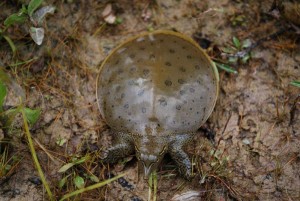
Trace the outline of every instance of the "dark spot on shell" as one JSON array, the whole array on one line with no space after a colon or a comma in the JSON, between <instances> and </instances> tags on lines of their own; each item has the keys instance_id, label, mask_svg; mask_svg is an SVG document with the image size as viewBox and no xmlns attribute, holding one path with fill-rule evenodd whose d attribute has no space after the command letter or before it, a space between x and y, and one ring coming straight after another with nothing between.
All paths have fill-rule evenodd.
<instances>
[{"instance_id":1,"label":"dark spot on shell","mask_svg":"<svg viewBox=\"0 0 300 201\"><path fill-rule=\"evenodd\" d=\"M201 96L200 99L203 99L203 96Z\"/></svg>"},{"instance_id":2,"label":"dark spot on shell","mask_svg":"<svg viewBox=\"0 0 300 201\"><path fill-rule=\"evenodd\" d=\"M152 42L150 42L150 45L153 46L155 44Z\"/></svg>"},{"instance_id":3,"label":"dark spot on shell","mask_svg":"<svg viewBox=\"0 0 300 201\"><path fill-rule=\"evenodd\" d=\"M192 108L189 109L192 111Z\"/></svg>"},{"instance_id":4,"label":"dark spot on shell","mask_svg":"<svg viewBox=\"0 0 300 201\"><path fill-rule=\"evenodd\" d=\"M182 46L182 49L186 49L186 46Z\"/></svg>"},{"instance_id":5,"label":"dark spot on shell","mask_svg":"<svg viewBox=\"0 0 300 201\"><path fill-rule=\"evenodd\" d=\"M112 108L114 108L114 105L111 105Z\"/></svg>"},{"instance_id":6,"label":"dark spot on shell","mask_svg":"<svg viewBox=\"0 0 300 201\"><path fill-rule=\"evenodd\" d=\"M167 66L171 66L173 65L169 62L165 62L165 65Z\"/></svg>"},{"instance_id":7,"label":"dark spot on shell","mask_svg":"<svg viewBox=\"0 0 300 201\"><path fill-rule=\"evenodd\" d=\"M133 68L130 68L130 72L132 73L136 71L137 69L135 67L131 67Z\"/></svg>"},{"instance_id":8,"label":"dark spot on shell","mask_svg":"<svg viewBox=\"0 0 300 201\"><path fill-rule=\"evenodd\" d=\"M176 108L177 110L181 110L181 106L179 105L177 105Z\"/></svg>"},{"instance_id":9,"label":"dark spot on shell","mask_svg":"<svg viewBox=\"0 0 300 201\"><path fill-rule=\"evenodd\" d=\"M115 65L119 64L120 61L118 59L115 63Z\"/></svg>"},{"instance_id":10,"label":"dark spot on shell","mask_svg":"<svg viewBox=\"0 0 300 201\"><path fill-rule=\"evenodd\" d=\"M194 88L190 88L189 90L192 94L193 92L194 94L195 90Z\"/></svg>"},{"instance_id":11,"label":"dark spot on shell","mask_svg":"<svg viewBox=\"0 0 300 201\"><path fill-rule=\"evenodd\" d=\"M170 54L171 53L175 53L175 50L173 49L169 49Z\"/></svg>"},{"instance_id":12,"label":"dark spot on shell","mask_svg":"<svg viewBox=\"0 0 300 201\"><path fill-rule=\"evenodd\" d=\"M176 124L175 120L174 122L173 120L173 124Z\"/></svg>"},{"instance_id":13,"label":"dark spot on shell","mask_svg":"<svg viewBox=\"0 0 300 201\"><path fill-rule=\"evenodd\" d=\"M190 122L189 122L186 124L190 125Z\"/></svg>"},{"instance_id":14,"label":"dark spot on shell","mask_svg":"<svg viewBox=\"0 0 300 201\"><path fill-rule=\"evenodd\" d=\"M130 85L134 85L134 80L129 80L128 83Z\"/></svg>"},{"instance_id":15,"label":"dark spot on shell","mask_svg":"<svg viewBox=\"0 0 300 201\"><path fill-rule=\"evenodd\" d=\"M160 124L158 122L157 126L160 127Z\"/></svg>"},{"instance_id":16,"label":"dark spot on shell","mask_svg":"<svg viewBox=\"0 0 300 201\"><path fill-rule=\"evenodd\" d=\"M211 95L209 99L212 100L212 99Z\"/></svg>"},{"instance_id":17,"label":"dark spot on shell","mask_svg":"<svg viewBox=\"0 0 300 201\"><path fill-rule=\"evenodd\" d=\"M145 50L146 48L142 46L143 47L138 48L141 50Z\"/></svg>"},{"instance_id":18,"label":"dark spot on shell","mask_svg":"<svg viewBox=\"0 0 300 201\"><path fill-rule=\"evenodd\" d=\"M128 115L131 116L133 114L130 112L128 112Z\"/></svg>"},{"instance_id":19,"label":"dark spot on shell","mask_svg":"<svg viewBox=\"0 0 300 201\"><path fill-rule=\"evenodd\" d=\"M194 98L193 100L192 98L192 102L195 102Z\"/></svg>"},{"instance_id":20,"label":"dark spot on shell","mask_svg":"<svg viewBox=\"0 0 300 201\"><path fill-rule=\"evenodd\" d=\"M187 83L186 82L186 81L182 79L178 79L178 83L181 84Z\"/></svg>"},{"instance_id":21,"label":"dark spot on shell","mask_svg":"<svg viewBox=\"0 0 300 201\"><path fill-rule=\"evenodd\" d=\"M161 42L164 42L164 40L162 39L158 40Z\"/></svg>"},{"instance_id":22,"label":"dark spot on shell","mask_svg":"<svg viewBox=\"0 0 300 201\"><path fill-rule=\"evenodd\" d=\"M128 119L129 122L131 122L131 119Z\"/></svg>"},{"instance_id":23,"label":"dark spot on shell","mask_svg":"<svg viewBox=\"0 0 300 201\"><path fill-rule=\"evenodd\" d=\"M149 59L155 59L157 57L153 54L150 54Z\"/></svg>"},{"instance_id":24,"label":"dark spot on shell","mask_svg":"<svg viewBox=\"0 0 300 201\"><path fill-rule=\"evenodd\" d=\"M165 85L167 86L171 86L172 85L172 81L168 80L165 80Z\"/></svg>"},{"instance_id":25,"label":"dark spot on shell","mask_svg":"<svg viewBox=\"0 0 300 201\"><path fill-rule=\"evenodd\" d=\"M142 96L143 95L145 90L144 89L140 89L142 90L139 90L137 95L140 96Z\"/></svg>"},{"instance_id":26,"label":"dark spot on shell","mask_svg":"<svg viewBox=\"0 0 300 201\"><path fill-rule=\"evenodd\" d=\"M146 108L144 106L142 109L142 113L146 113Z\"/></svg>"},{"instance_id":27,"label":"dark spot on shell","mask_svg":"<svg viewBox=\"0 0 300 201\"><path fill-rule=\"evenodd\" d=\"M177 41L175 40L173 40L173 43L177 43Z\"/></svg>"},{"instance_id":28,"label":"dark spot on shell","mask_svg":"<svg viewBox=\"0 0 300 201\"><path fill-rule=\"evenodd\" d=\"M185 93L185 91L184 90L180 90L180 95L184 95Z\"/></svg>"},{"instance_id":29,"label":"dark spot on shell","mask_svg":"<svg viewBox=\"0 0 300 201\"><path fill-rule=\"evenodd\" d=\"M148 76L150 72L150 70L148 69L144 69L143 72L144 76Z\"/></svg>"},{"instance_id":30,"label":"dark spot on shell","mask_svg":"<svg viewBox=\"0 0 300 201\"><path fill-rule=\"evenodd\" d=\"M196 65L194 66L196 70L199 70L200 69L200 65Z\"/></svg>"},{"instance_id":31,"label":"dark spot on shell","mask_svg":"<svg viewBox=\"0 0 300 201\"><path fill-rule=\"evenodd\" d=\"M182 121L182 124L184 124L184 121Z\"/></svg>"},{"instance_id":32,"label":"dark spot on shell","mask_svg":"<svg viewBox=\"0 0 300 201\"><path fill-rule=\"evenodd\" d=\"M199 111L197 111L196 114L199 114Z\"/></svg>"},{"instance_id":33,"label":"dark spot on shell","mask_svg":"<svg viewBox=\"0 0 300 201\"><path fill-rule=\"evenodd\" d=\"M191 55L187 55L188 60L189 59L192 59L192 56Z\"/></svg>"},{"instance_id":34,"label":"dark spot on shell","mask_svg":"<svg viewBox=\"0 0 300 201\"><path fill-rule=\"evenodd\" d=\"M121 116L118 116L119 119L121 119Z\"/></svg>"},{"instance_id":35,"label":"dark spot on shell","mask_svg":"<svg viewBox=\"0 0 300 201\"><path fill-rule=\"evenodd\" d=\"M130 108L129 107L129 104L125 104L124 107L126 109Z\"/></svg>"},{"instance_id":36,"label":"dark spot on shell","mask_svg":"<svg viewBox=\"0 0 300 201\"><path fill-rule=\"evenodd\" d=\"M183 67L181 67L178 69L182 72L186 72L186 69Z\"/></svg>"},{"instance_id":37,"label":"dark spot on shell","mask_svg":"<svg viewBox=\"0 0 300 201\"><path fill-rule=\"evenodd\" d=\"M161 98L158 100L161 106L166 106L167 104L167 100L166 102L165 98Z\"/></svg>"},{"instance_id":38,"label":"dark spot on shell","mask_svg":"<svg viewBox=\"0 0 300 201\"><path fill-rule=\"evenodd\" d=\"M119 92L121 88L121 86L117 86L116 88L116 92Z\"/></svg>"}]
</instances>

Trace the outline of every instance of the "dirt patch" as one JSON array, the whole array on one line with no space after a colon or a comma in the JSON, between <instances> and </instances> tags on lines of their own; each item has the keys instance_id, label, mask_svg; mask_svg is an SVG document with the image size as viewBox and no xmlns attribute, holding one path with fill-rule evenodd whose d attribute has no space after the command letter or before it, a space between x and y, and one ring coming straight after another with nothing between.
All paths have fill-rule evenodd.
<instances>
[{"instance_id":1,"label":"dirt patch","mask_svg":"<svg viewBox=\"0 0 300 201\"><path fill-rule=\"evenodd\" d=\"M173 29L190 36L197 34L213 43L207 50L212 57L216 57L216 49L232 44L232 37L236 36L242 40L249 38L254 43L265 37L252 51L249 62L235 66L238 74L230 74L220 70L220 80L221 92L215 109L211 117L187 149L194 162L195 179L187 181L180 177L172 160L167 156L158 170L158 200L296 200L300 198L300 120L299 89L288 84L300 77L300 62L299 39L294 30L286 27L284 19L277 19L269 14L273 1L251 2L223 0L219 1L123 1L48 1L43 4L56 6L56 13L45 21L46 37L42 46L36 46L30 39L25 24L12 27L7 32L18 48L17 61L25 61L37 57L31 62L15 66L10 49L4 39L0 43L0 65L21 87L26 95L26 105L32 108L40 108L42 112L40 119L31 129L40 162L53 191L57 198L68 192L76 189L71 180L66 188L60 189L57 184L66 174L57 173L62 166L73 158L79 158L87 153L92 153L93 159L90 163L75 168L70 174L75 172L84 177L86 172L93 173L102 181L108 178L107 171L116 175L122 172L126 173L124 179L94 191L85 193L75 199L82 200L148 200L148 182L138 177L138 166L135 157L128 157L127 161L114 166L99 163L100 159L97 150L103 150L111 145L111 137L104 121L100 116L97 105L95 91L97 74L99 66L107 54L125 39L141 32L154 29ZM22 159L12 175L0 179L0 200L43 200L46 196L43 187L33 179L38 175L34 167L23 133L20 121L16 121L14 128L1 134L11 139L13 144L10 155L20 155ZM112 4L116 16L123 20L120 24L105 24L101 14L108 2ZM17 1L6 1L1 3L1 23L10 14L17 11L22 4ZM12 92L8 95L5 105L16 106L18 101ZM267 38L270 34L282 29L287 31L275 37ZM12 87L10 90L20 94L20 88ZM63 139L66 143L60 146L58 142ZM87 179L86 185L94 183Z\"/></svg>"}]
</instances>

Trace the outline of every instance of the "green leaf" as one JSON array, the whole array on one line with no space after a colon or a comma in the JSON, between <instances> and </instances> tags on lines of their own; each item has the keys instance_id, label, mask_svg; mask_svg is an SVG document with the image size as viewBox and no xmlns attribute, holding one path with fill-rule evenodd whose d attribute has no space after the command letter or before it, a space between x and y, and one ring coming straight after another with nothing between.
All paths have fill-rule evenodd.
<instances>
[{"instance_id":1,"label":"green leaf","mask_svg":"<svg viewBox=\"0 0 300 201\"><path fill-rule=\"evenodd\" d=\"M6 18L4 22L4 25L7 27L11 26L11 25L24 23L27 18L26 14L22 12L18 12L20 13L15 13Z\"/></svg>"},{"instance_id":2,"label":"green leaf","mask_svg":"<svg viewBox=\"0 0 300 201\"><path fill-rule=\"evenodd\" d=\"M43 0L31 0L28 6L28 10L27 8L29 16L31 17L34 11L42 4Z\"/></svg>"},{"instance_id":3,"label":"green leaf","mask_svg":"<svg viewBox=\"0 0 300 201\"><path fill-rule=\"evenodd\" d=\"M61 167L58 171L60 173L62 173L66 171L75 165L74 163L67 163L67 164Z\"/></svg>"},{"instance_id":4,"label":"green leaf","mask_svg":"<svg viewBox=\"0 0 300 201\"><path fill-rule=\"evenodd\" d=\"M243 64L247 63L247 62L250 58L250 54L246 54L241 60L241 61Z\"/></svg>"},{"instance_id":5,"label":"green leaf","mask_svg":"<svg viewBox=\"0 0 300 201\"><path fill-rule=\"evenodd\" d=\"M251 46L252 44L252 43L250 39L246 39L242 41L242 46L241 47L243 48L247 48Z\"/></svg>"},{"instance_id":6,"label":"green leaf","mask_svg":"<svg viewBox=\"0 0 300 201\"><path fill-rule=\"evenodd\" d=\"M79 176L76 176L74 179L74 183L78 189L80 189L84 187L84 183L85 183L83 178Z\"/></svg>"},{"instance_id":7,"label":"green leaf","mask_svg":"<svg viewBox=\"0 0 300 201\"><path fill-rule=\"evenodd\" d=\"M4 36L4 38L8 43L13 53L13 56L15 56L17 48L16 50L16 47L13 42L9 37L4 35L3 38Z\"/></svg>"},{"instance_id":8,"label":"green leaf","mask_svg":"<svg viewBox=\"0 0 300 201\"><path fill-rule=\"evenodd\" d=\"M233 38L233 42L234 46L238 49L241 47L241 43L240 43L239 39L234 36Z\"/></svg>"},{"instance_id":9,"label":"green leaf","mask_svg":"<svg viewBox=\"0 0 300 201\"><path fill-rule=\"evenodd\" d=\"M39 117L41 112L40 109L36 109L24 108L25 115L27 120L31 125L35 124Z\"/></svg>"},{"instance_id":10,"label":"green leaf","mask_svg":"<svg viewBox=\"0 0 300 201\"><path fill-rule=\"evenodd\" d=\"M293 81L289 83L292 85L300 88L300 81Z\"/></svg>"},{"instance_id":11,"label":"green leaf","mask_svg":"<svg viewBox=\"0 0 300 201\"><path fill-rule=\"evenodd\" d=\"M236 64L238 61L238 57L229 57L228 60L229 63Z\"/></svg>"},{"instance_id":12,"label":"green leaf","mask_svg":"<svg viewBox=\"0 0 300 201\"><path fill-rule=\"evenodd\" d=\"M225 64L215 62L216 66L221 69L225 71L230 73L237 74L238 72L236 70L229 66Z\"/></svg>"},{"instance_id":13,"label":"green leaf","mask_svg":"<svg viewBox=\"0 0 300 201\"><path fill-rule=\"evenodd\" d=\"M90 177L90 181L91 180L96 183L100 182L99 181L99 178L94 175L90 175L89 179Z\"/></svg>"},{"instance_id":14,"label":"green leaf","mask_svg":"<svg viewBox=\"0 0 300 201\"><path fill-rule=\"evenodd\" d=\"M7 92L6 86L4 84L0 79L0 112L4 111L3 110L3 105Z\"/></svg>"},{"instance_id":15,"label":"green leaf","mask_svg":"<svg viewBox=\"0 0 300 201\"><path fill-rule=\"evenodd\" d=\"M220 48L222 52L230 54L234 54L236 51L236 49L232 47L222 47Z\"/></svg>"},{"instance_id":16,"label":"green leaf","mask_svg":"<svg viewBox=\"0 0 300 201\"><path fill-rule=\"evenodd\" d=\"M121 24L123 21L123 19L119 17L116 17L115 24Z\"/></svg>"},{"instance_id":17,"label":"green leaf","mask_svg":"<svg viewBox=\"0 0 300 201\"><path fill-rule=\"evenodd\" d=\"M65 177L59 181L58 186L60 188L62 188L65 184L67 180L67 178L71 175L69 175Z\"/></svg>"},{"instance_id":18,"label":"green leaf","mask_svg":"<svg viewBox=\"0 0 300 201\"><path fill-rule=\"evenodd\" d=\"M67 139L63 138L61 138L61 137L57 139L56 144L59 146L63 146L67 141Z\"/></svg>"},{"instance_id":19,"label":"green leaf","mask_svg":"<svg viewBox=\"0 0 300 201\"><path fill-rule=\"evenodd\" d=\"M89 159L90 159L90 156L88 155L86 156L81 158L73 162L75 164L80 164L84 162Z\"/></svg>"}]
</instances>

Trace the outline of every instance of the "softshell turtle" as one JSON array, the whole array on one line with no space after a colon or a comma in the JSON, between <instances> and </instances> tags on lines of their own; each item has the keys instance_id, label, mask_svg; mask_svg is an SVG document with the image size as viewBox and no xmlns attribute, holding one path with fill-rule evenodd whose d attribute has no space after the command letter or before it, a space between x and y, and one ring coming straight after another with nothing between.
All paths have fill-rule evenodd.
<instances>
[{"instance_id":1,"label":"softshell turtle","mask_svg":"<svg viewBox=\"0 0 300 201\"><path fill-rule=\"evenodd\" d=\"M113 163L135 152L137 158L142 164L145 176L155 170L165 154L169 153L178 166L181 174L187 179L191 178L192 165L188 156L183 150L183 146L192 139L198 128L207 120L215 105L218 93L219 79L216 67L203 50L190 38L182 34L171 31L153 31L155 32L141 34L128 40L114 49L102 63L97 81L97 100L101 114L111 129L114 136L115 142L113 146L104 152L103 158L104 162Z\"/></svg>"}]
</instances>

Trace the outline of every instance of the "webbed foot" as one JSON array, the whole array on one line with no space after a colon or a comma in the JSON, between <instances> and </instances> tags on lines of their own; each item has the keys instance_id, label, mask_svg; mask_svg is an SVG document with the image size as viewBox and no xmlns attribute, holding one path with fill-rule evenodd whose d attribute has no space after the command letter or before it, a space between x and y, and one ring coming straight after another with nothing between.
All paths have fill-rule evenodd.
<instances>
[{"instance_id":1,"label":"webbed foot","mask_svg":"<svg viewBox=\"0 0 300 201\"><path fill-rule=\"evenodd\" d=\"M180 174L186 179L190 181L193 176L192 171L192 164L188 156L182 148L189 140L190 142L190 135L183 134L185 135L179 135L178 137L176 136L176 140L169 145L168 154L169 152L172 158L176 163L179 169Z\"/></svg>"},{"instance_id":2,"label":"webbed foot","mask_svg":"<svg viewBox=\"0 0 300 201\"><path fill-rule=\"evenodd\" d=\"M116 163L118 160L123 158L133 153L134 151L134 147L129 139L128 134L118 133L115 136L115 141L114 145L106 150L104 150L101 157L100 157L104 163Z\"/></svg>"}]
</instances>

